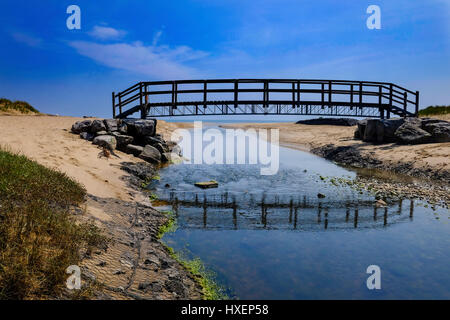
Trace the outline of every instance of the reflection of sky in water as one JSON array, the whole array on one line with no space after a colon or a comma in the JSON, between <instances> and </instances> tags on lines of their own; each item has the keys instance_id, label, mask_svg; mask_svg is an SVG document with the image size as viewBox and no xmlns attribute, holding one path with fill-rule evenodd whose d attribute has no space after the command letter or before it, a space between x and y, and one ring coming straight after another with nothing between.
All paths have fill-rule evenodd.
<instances>
[{"instance_id":1,"label":"reflection of sky in water","mask_svg":"<svg viewBox=\"0 0 450 320\"><path fill-rule=\"evenodd\" d=\"M178 214L178 231L166 235L164 239L169 245L191 257L200 257L208 267L217 272L219 281L231 288L240 299L276 298L296 299L361 298L450 298L450 278L447 267L450 262L449 210L440 209L436 212L424 207L421 203L406 200L393 204L388 208L374 208L372 196L355 191L347 187L336 187L319 179L319 175L355 177L354 173L315 156L295 150L280 148L280 170L276 176L260 176L258 166L240 165L176 165L160 170L161 181L155 186L161 199L171 200L174 211ZM366 267L372 264L380 265L382 272L382 291L371 291L366 288ZM192 183L214 179L219 182L219 188L204 190L194 187ZM318 191L326 195L324 199L317 199Z\"/></svg>"}]
</instances>

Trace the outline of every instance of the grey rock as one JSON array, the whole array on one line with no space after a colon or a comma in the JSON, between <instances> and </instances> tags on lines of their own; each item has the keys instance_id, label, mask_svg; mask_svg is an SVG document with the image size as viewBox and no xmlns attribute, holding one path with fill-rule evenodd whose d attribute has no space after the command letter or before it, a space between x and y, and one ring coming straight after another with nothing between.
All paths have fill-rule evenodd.
<instances>
[{"instance_id":1,"label":"grey rock","mask_svg":"<svg viewBox=\"0 0 450 320\"><path fill-rule=\"evenodd\" d=\"M364 142L376 142L377 138L377 125L378 119L368 119L366 125L364 132L363 139Z\"/></svg>"},{"instance_id":2,"label":"grey rock","mask_svg":"<svg viewBox=\"0 0 450 320\"><path fill-rule=\"evenodd\" d=\"M106 129L108 132L117 131L118 131L119 125L120 120L116 119L104 119L103 121Z\"/></svg>"},{"instance_id":3,"label":"grey rock","mask_svg":"<svg viewBox=\"0 0 450 320\"><path fill-rule=\"evenodd\" d=\"M427 143L431 142L431 134L422 129L418 126L418 122L407 121L396 130L395 135L398 143L403 144L416 144Z\"/></svg>"},{"instance_id":4,"label":"grey rock","mask_svg":"<svg viewBox=\"0 0 450 320\"><path fill-rule=\"evenodd\" d=\"M357 128L359 132L359 135L360 139L363 139L365 131L367 124L367 120L361 120L357 122Z\"/></svg>"},{"instance_id":5,"label":"grey rock","mask_svg":"<svg viewBox=\"0 0 450 320\"><path fill-rule=\"evenodd\" d=\"M99 131L95 133L95 136L106 135L108 135L108 132L104 130L100 131Z\"/></svg>"},{"instance_id":6,"label":"grey rock","mask_svg":"<svg viewBox=\"0 0 450 320\"><path fill-rule=\"evenodd\" d=\"M164 143L165 142L161 139L156 137L150 136L144 136L143 139L142 139L145 144L150 144L148 145L154 146L158 144Z\"/></svg>"},{"instance_id":7,"label":"grey rock","mask_svg":"<svg viewBox=\"0 0 450 320\"><path fill-rule=\"evenodd\" d=\"M92 121L90 120L86 120L82 121L78 121L73 124L71 128L71 131L74 133L78 134L82 132L86 132L90 131L90 127L92 123Z\"/></svg>"},{"instance_id":8,"label":"grey rock","mask_svg":"<svg viewBox=\"0 0 450 320\"><path fill-rule=\"evenodd\" d=\"M114 136L108 135L102 135L94 138L93 143L93 144L108 148L109 150L113 150L116 149L117 143L116 139Z\"/></svg>"},{"instance_id":9,"label":"grey rock","mask_svg":"<svg viewBox=\"0 0 450 320\"><path fill-rule=\"evenodd\" d=\"M395 118L391 119L378 119L376 122L376 137L375 142L380 143L396 142L395 132L405 121L403 118Z\"/></svg>"},{"instance_id":10,"label":"grey rock","mask_svg":"<svg viewBox=\"0 0 450 320\"><path fill-rule=\"evenodd\" d=\"M101 120L94 120L91 125L90 130L91 133L96 133L100 131L106 131L106 126L105 126L103 121Z\"/></svg>"},{"instance_id":11,"label":"grey rock","mask_svg":"<svg viewBox=\"0 0 450 320\"><path fill-rule=\"evenodd\" d=\"M80 135L81 138L88 141L92 141L94 138L94 134L87 132L81 132Z\"/></svg>"},{"instance_id":12,"label":"grey rock","mask_svg":"<svg viewBox=\"0 0 450 320\"><path fill-rule=\"evenodd\" d=\"M126 135L115 134L114 136L116 137L117 143L118 148L123 148L127 145L133 143L134 139L134 137Z\"/></svg>"},{"instance_id":13,"label":"grey rock","mask_svg":"<svg viewBox=\"0 0 450 320\"><path fill-rule=\"evenodd\" d=\"M135 137L154 136L156 132L156 120L124 120L127 126L127 130L129 135L131 135Z\"/></svg>"},{"instance_id":14,"label":"grey rock","mask_svg":"<svg viewBox=\"0 0 450 320\"><path fill-rule=\"evenodd\" d=\"M432 133L436 128L441 127L446 127L450 126L450 123L448 122L443 121L439 121L437 122L432 122L422 123L422 129L423 129L429 133L432 134Z\"/></svg>"},{"instance_id":15,"label":"grey rock","mask_svg":"<svg viewBox=\"0 0 450 320\"><path fill-rule=\"evenodd\" d=\"M176 294L180 296L184 296L185 292L185 289L181 281L173 280L166 280L164 284L164 288L165 287L167 291L176 293Z\"/></svg>"},{"instance_id":16,"label":"grey rock","mask_svg":"<svg viewBox=\"0 0 450 320\"><path fill-rule=\"evenodd\" d=\"M134 156L138 156L143 152L144 148L140 146L129 144L128 144L125 149L125 152L129 154L133 154Z\"/></svg>"},{"instance_id":17,"label":"grey rock","mask_svg":"<svg viewBox=\"0 0 450 320\"><path fill-rule=\"evenodd\" d=\"M181 157L182 155L182 151L180 146L179 145L175 145L172 149L171 152Z\"/></svg>"},{"instance_id":18,"label":"grey rock","mask_svg":"<svg viewBox=\"0 0 450 320\"><path fill-rule=\"evenodd\" d=\"M126 136L127 132L127 125L125 123L121 123L118 128L118 132L122 133L120 134L125 134Z\"/></svg>"},{"instance_id":19,"label":"grey rock","mask_svg":"<svg viewBox=\"0 0 450 320\"><path fill-rule=\"evenodd\" d=\"M436 126L433 130L431 134L432 134L432 138L434 142L442 143L446 142L450 142L450 126L448 125L442 126Z\"/></svg>"},{"instance_id":20,"label":"grey rock","mask_svg":"<svg viewBox=\"0 0 450 320\"><path fill-rule=\"evenodd\" d=\"M155 163L160 163L161 159L161 153L156 148L149 145L146 145L143 150L143 152L138 156L142 159L148 162Z\"/></svg>"}]
</instances>

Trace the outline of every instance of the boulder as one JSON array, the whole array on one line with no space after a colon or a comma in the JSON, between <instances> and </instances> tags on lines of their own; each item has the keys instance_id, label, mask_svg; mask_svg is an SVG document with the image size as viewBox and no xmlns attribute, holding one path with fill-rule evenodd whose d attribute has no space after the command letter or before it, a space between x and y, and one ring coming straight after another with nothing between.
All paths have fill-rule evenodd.
<instances>
[{"instance_id":1,"label":"boulder","mask_svg":"<svg viewBox=\"0 0 450 320\"><path fill-rule=\"evenodd\" d=\"M116 138L114 136L110 135L100 135L102 136L98 136L93 139L93 144L108 148L109 150L113 150L116 148L117 144Z\"/></svg>"},{"instance_id":2,"label":"boulder","mask_svg":"<svg viewBox=\"0 0 450 320\"><path fill-rule=\"evenodd\" d=\"M81 132L80 135L81 138L88 141L92 141L94 138L94 134L87 132Z\"/></svg>"},{"instance_id":3,"label":"boulder","mask_svg":"<svg viewBox=\"0 0 450 320\"><path fill-rule=\"evenodd\" d=\"M378 119L368 119L366 123L366 127L365 128L363 137L363 141L368 142L377 142L377 125Z\"/></svg>"},{"instance_id":4,"label":"boulder","mask_svg":"<svg viewBox=\"0 0 450 320\"><path fill-rule=\"evenodd\" d=\"M117 146L118 148L122 148L129 144L133 143L134 139L135 138L131 136L118 134L114 134L115 137L117 141Z\"/></svg>"},{"instance_id":5,"label":"boulder","mask_svg":"<svg viewBox=\"0 0 450 320\"><path fill-rule=\"evenodd\" d=\"M156 132L156 120L123 120L126 121L126 122L128 134L133 136L135 137L154 136Z\"/></svg>"},{"instance_id":6,"label":"boulder","mask_svg":"<svg viewBox=\"0 0 450 320\"><path fill-rule=\"evenodd\" d=\"M404 144L416 144L427 143L431 142L431 134L422 129L418 126L418 122L407 121L403 124L396 130L395 135L397 143Z\"/></svg>"},{"instance_id":7,"label":"boulder","mask_svg":"<svg viewBox=\"0 0 450 320\"><path fill-rule=\"evenodd\" d=\"M78 121L73 124L71 128L71 131L76 134L78 134L82 132L86 132L90 131L90 129L92 122L91 120L85 120L83 121Z\"/></svg>"},{"instance_id":8,"label":"boulder","mask_svg":"<svg viewBox=\"0 0 450 320\"><path fill-rule=\"evenodd\" d=\"M155 163L160 163L161 159L161 153L154 147L150 145L146 145L143 150L141 154L138 156L142 159L148 162Z\"/></svg>"},{"instance_id":9,"label":"boulder","mask_svg":"<svg viewBox=\"0 0 450 320\"><path fill-rule=\"evenodd\" d=\"M432 133L436 128L441 127L445 127L450 126L450 123L440 120L442 121L434 122L430 122L422 123L422 129L423 129L429 133L432 134Z\"/></svg>"},{"instance_id":10,"label":"boulder","mask_svg":"<svg viewBox=\"0 0 450 320\"><path fill-rule=\"evenodd\" d=\"M448 125L443 125L441 126L436 126L431 133L433 141L442 143L445 142L450 142L450 126Z\"/></svg>"},{"instance_id":11,"label":"boulder","mask_svg":"<svg viewBox=\"0 0 450 320\"><path fill-rule=\"evenodd\" d=\"M133 154L135 156L139 156L143 151L144 147L130 144L127 144L125 148L125 152L129 154Z\"/></svg>"},{"instance_id":12,"label":"boulder","mask_svg":"<svg viewBox=\"0 0 450 320\"><path fill-rule=\"evenodd\" d=\"M144 136L142 139L142 141L146 144L148 144L154 146L160 143L164 143L165 142L161 139L156 137L150 136Z\"/></svg>"},{"instance_id":13,"label":"boulder","mask_svg":"<svg viewBox=\"0 0 450 320\"><path fill-rule=\"evenodd\" d=\"M125 123L121 123L118 128L118 132L122 134L126 134L125 135L128 133L127 130L127 125Z\"/></svg>"},{"instance_id":14,"label":"boulder","mask_svg":"<svg viewBox=\"0 0 450 320\"><path fill-rule=\"evenodd\" d=\"M172 153L177 155L181 157L182 155L182 151L180 146L179 145L175 145L172 149L171 151Z\"/></svg>"},{"instance_id":15,"label":"boulder","mask_svg":"<svg viewBox=\"0 0 450 320\"><path fill-rule=\"evenodd\" d=\"M161 155L162 159L163 162L167 162L177 164L182 162L183 160L179 155L174 153L168 152L169 153L164 153Z\"/></svg>"},{"instance_id":16,"label":"boulder","mask_svg":"<svg viewBox=\"0 0 450 320\"><path fill-rule=\"evenodd\" d=\"M357 122L357 130L359 131L359 135L360 139L363 139L365 131L367 124L367 120L361 120Z\"/></svg>"},{"instance_id":17,"label":"boulder","mask_svg":"<svg viewBox=\"0 0 450 320\"><path fill-rule=\"evenodd\" d=\"M91 133L96 133L100 131L106 131L106 127L103 121L101 120L94 120L92 123L90 130Z\"/></svg>"},{"instance_id":18,"label":"boulder","mask_svg":"<svg viewBox=\"0 0 450 320\"><path fill-rule=\"evenodd\" d=\"M385 143L394 142L396 141L395 132L405 121L403 118L395 118L391 119L378 119L376 123L376 138L375 142L380 143Z\"/></svg>"},{"instance_id":19,"label":"boulder","mask_svg":"<svg viewBox=\"0 0 450 320\"><path fill-rule=\"evenodd\" d=\"M109 132L118 131L119 125L120 120L116 119L104 119L103 121L107 131Z\"/></svg>"},{"instance_id":20,"label":"boulder","mask_svg":"<svg viewBox=\"0 0 450 320\"><path fill-rule=\"evenodd\" d=\"M104 135L108 135L108 132L104 130L100 131L99 131L94 134L96 136Z\"/></svg>"}]
</instances>

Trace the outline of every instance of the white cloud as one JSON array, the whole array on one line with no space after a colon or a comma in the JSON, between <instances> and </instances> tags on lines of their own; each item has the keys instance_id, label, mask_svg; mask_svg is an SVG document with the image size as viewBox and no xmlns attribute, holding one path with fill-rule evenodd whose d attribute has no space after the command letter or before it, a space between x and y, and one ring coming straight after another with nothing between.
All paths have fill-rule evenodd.
<instances>
[{"instance_id":1,"label":"white cloud","mask_svg":"<svg viewBox=\"0 0 450 320\"><path fill-rule=\"evenodd\" d=\"M38 47L41 45L42 41L42 39L35 37L29 35L21 32L14 32L10 34L12 35L13 39L20 43L22 43L32 47Z\"/></svg>"},{"instance_id":2,"label":"white cloud","mask_svg":"<svg viewBox=\"0 0 450 320\"><path fill-rule=\"evenodd\" d=\"M126 33L125 31L116 29L111 27L99 26L94 26L94 27L88 34L93 37L100 40L108 40L119 39L125 35Z\"/></svg>"},{"instance_id":3,"label":"white cloud","mask_svg":"<svg viewBox=\"0 0 450 320\"><path fill-rule=\"evenodd\" d=\"M208 54L204 52L195 50L186 46L181 46L173 48L166 46L145 46L141 42L105 44L85 41L74 41L69 43L70 46L76 49L79 54L90 58L99 63L113 68L146 75L158 79L170 79L194 77L197 73L195 69L184 64L184 62L202 58Z\"/></svg>"}]
</instances>

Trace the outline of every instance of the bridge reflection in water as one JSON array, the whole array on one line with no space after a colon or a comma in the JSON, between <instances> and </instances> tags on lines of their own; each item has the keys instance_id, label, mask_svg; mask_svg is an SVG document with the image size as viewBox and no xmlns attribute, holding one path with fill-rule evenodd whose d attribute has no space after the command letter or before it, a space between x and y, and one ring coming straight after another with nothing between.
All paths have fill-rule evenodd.
<instances>
[{"instance_id":1,"label":"bridge reflection in water","mask_svg":"<svg viewBox=\"0 0 450 320\"><path fill-rule=\"evenodd\" d=\"M226 229L230 230L236 229L294 230L311 231L338 230L362 228L382 228L399 222L412 221L414 213L414 200L407 200L407 206L401 198L396 204L391 204L387 207L378 207L370 200L365 201L348 199L340 201L328 201L324 199L309 199L305 196L296 197L266 194L258 197L254 194L238 195L226 192L218 194L191 192L169 192L166 199L161 198L169 203L177 218L179 229Z\"/></svg>"}]
</instances>

